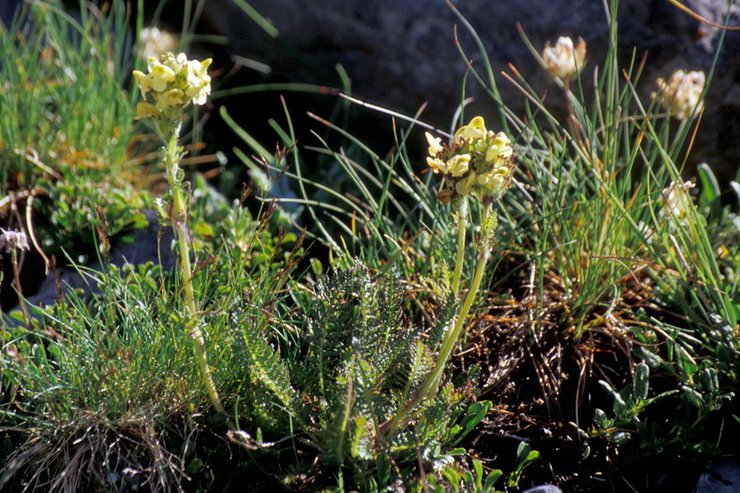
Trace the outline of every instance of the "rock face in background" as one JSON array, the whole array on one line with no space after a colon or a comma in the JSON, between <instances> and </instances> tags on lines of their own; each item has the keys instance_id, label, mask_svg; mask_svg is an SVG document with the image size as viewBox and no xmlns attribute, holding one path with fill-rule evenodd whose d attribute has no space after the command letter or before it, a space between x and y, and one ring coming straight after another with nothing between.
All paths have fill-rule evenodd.
<instances>
[{"instance_id":1,"label":"rock face in background","mask_svg":"<svg viewBox=\"0 0 740 493\"><path fill-rule=\"evenodd\" d=\"M106 263L120 269L127 265L136 266L150 262L155 265L161 265L163 270L168 271L174 267L175 258L171 247L174 243L174 233L171 226L166 226L161 223L157 212L152 210L141 211L147 217L147 226L133 230L123 235L128 239L115 238ZM81 268L74 266L54 269L43 280L36 293L26 298L27 309L29 313L33 313L33 307L53 305L62 296L74 290L81 290L83 297L99 292L98 281L95 275L107 269L98 259ZM17 325L21 320L1 313L2 319L11 325ZM19 305L9 310L9 313L21 311Z\"/></svg>"},{"instance_id":2,"label":"rock face in background","mask_svg":"<svg viewBox=\"0 0 740 493\"><path fill-rule=\"evenodd\" d=\"M204 29L230 37L230 43L223 54L247 57L268 65L277 79L340 86L335 65L340 62L351 77L355 96L412 114L423 102L430 102L423 118L446 129L461 95L461 83L467 66L456 49L453 30L456 23L462 44L477 70L484 69L472 38L442 0L249 0L250 5L274 24L280 36L270 37L231 0L210 0L204 11ZM558 89L526 49L515 26L519 22L537 48L561 35L582 36L588 43L590 62L585 73L586 84L593 80L594 61L601 60L608 46L608 29L604 3L596 0L537 0L515 1L459 0L453 4L465 15L482 39L497 75L512 62L538 92L549 90L548 101L558 109ZM667 77L677 68L709 71L719 36L718 30L698 22L664 0L621 0L619 11L620 33L619 48L625 65L636 46L638 55L649 53L639 92L647 99L657 76ZM709 163L726 180L734 177L740 158L740 32L729 30L709 94L694 157ZM713 22L722 23L727 14L727 0L686 0L682 2ZM469 95L477 97L471 111L494 117L495 106L470 78L468 82ZM505 102L520 114L523 107L521 95L500 76L498 80ZM740 6L734 5L729 24L740 25Z\"/></svg>"}]
</instances>

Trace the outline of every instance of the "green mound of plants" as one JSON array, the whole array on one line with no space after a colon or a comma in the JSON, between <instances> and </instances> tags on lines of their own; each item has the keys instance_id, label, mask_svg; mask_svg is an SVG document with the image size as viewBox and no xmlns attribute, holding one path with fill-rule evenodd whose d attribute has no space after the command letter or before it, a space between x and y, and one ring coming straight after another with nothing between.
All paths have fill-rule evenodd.
<instances>
[{"instance_id":1,"label":"green mound of plants","mask_svg":"<svg viewBox=\"0 0 740 493\"><path fill-rule=\"evenodd\" d=\"M270 120L276 143L261 144L230 117L231 107L218 109L242 147L234 151L255 180L237 197L226 197L184 164L198 149L198 114L219 89L210 64L175 50L142 60L133 49L143 21L131 18L126 1L81 4L76 17L56 2L35 3L0 34L0 104L5 109L0 126L0 212L3 285L22 300L28 274L23 262L40 257L39 270L65 264L96 280L97 291L68 290L54 304L4 316L0 330L0 488L60 491L228 491L232 489L307 491L518 491L545 481L572 492L605 484L618 491L637 480L650 487L640 465L668 460L699 461L735 452L727 439L739 431L740 218L721 198L740 188L721 189L708 166L699 166L697 186L682 178L712 75L681 72L660 81L649 101L638 96L642 66L636 54L623 67L618 60L616 15L609 23L610 48L604 60L586 60L586 43L563 38L539 51L522 32L522 41L553 79L568 114L559 116L515 68L496 76L472 24L449 5L480 53L459 52L468 65L459 109L450 108L455 133L445 133L416 118L385 110L394 120L393 149L373 149L332 118L315 117L323 132L310 147L299 145L288 105L280 121ZM116 267L106 260L111 246L148 217L154 217L172 233L173 269L152 262ZM483 87L498 119L466 116L465 89L470 82ZM500 83L513 84L527 100L524 114L517 114L500 98ZM91 259L100 259L101 271L85 265ZM414 152L415 142L425 142L426 153Z\"/></svg>"}]
</instances>

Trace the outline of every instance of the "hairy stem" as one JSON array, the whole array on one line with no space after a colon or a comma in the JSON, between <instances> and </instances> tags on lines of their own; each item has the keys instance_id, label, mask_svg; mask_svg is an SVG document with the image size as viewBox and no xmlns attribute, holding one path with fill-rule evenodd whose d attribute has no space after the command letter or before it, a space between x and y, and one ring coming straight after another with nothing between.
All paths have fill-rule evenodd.
<instances>
[{"instance_id":1,"label":"hairy stem","mask_svg":"<svg viewBox=\"0 0 740 493\"><path fill-rule=\"evenodd\" d=\"M181 155L181 149L178 145L178 138L180 126L176 125L172 129L168 136L162 135L167 139L164 150L164 157L167 179L170 184L172 200L172 220L179 251L179 266L188 317L185 327L193 343L194 355L199 366L202 383L216 411L223 414L227 414L218 395L208 363L205 343L196 308L192 279L192 272L189 247L188 228L187 224L188 218L187 204L183 196L182 187L178 166Z\"/></svg>"},{"instance_id":2,"label":"hairy stem","mask_svg":"<svg viewBox=\"0 0 740 493\"><path fill-rule=\"evenodd\" d=\"M460 201L457 212L458 228L457 255L452 282L452 294L456 299L459 292L459 288L464 260L465 243L467 219L467 199L464 195Z\"/></svg>"},{"instance_id":3,"label":"hairy stem","mask_svg":"<svg viewBox=\"0 0 740 493\"><path fill-rule=\"evenodd\" d=\"M425 378L420 388L404 407L390 420L381 426L381 432L385 435L391 434L400 425L416 406L426 399L432 398L436 395L440 379L453 350L459 338L466 319L481 283L486 265L490 257L490 241L491 232L487 229L496 222L489 220L489 216L492 212L490 204L484 203L481 220L482 230L479 254L475 273L462 306L451 329L446 332L437 360L433 369ZM458 262L461 259L458 251Z\"/></svg>"},{"instance_id":4,"label":"hairy stem","mask_svg":"<svg viewBox=\"0 0 740 493\"><path fill-rule=\"evenodd\" d=\"M18 256L17 248L12 248L11 259L13 270L15 288L18 294L20 308L26 327L29 327L30 320L25 299L23 295L22 288L20 281L20 262Z\"/></svg>"}]
</instances>

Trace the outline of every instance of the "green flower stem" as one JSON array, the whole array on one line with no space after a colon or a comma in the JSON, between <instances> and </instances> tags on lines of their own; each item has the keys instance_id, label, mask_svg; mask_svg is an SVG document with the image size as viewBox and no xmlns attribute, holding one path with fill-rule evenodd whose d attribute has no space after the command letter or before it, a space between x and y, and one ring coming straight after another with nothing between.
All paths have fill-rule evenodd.
<instances>
[{"instance_id":1,"label":"green flower stem","mask_svg":"<svg viewBox=\"0 0 740 493\"><path fill-rule=\"evenodd\" d=\"M482 229L481 234L481 244L475 273L469 289L459 313L452 328L446 332L435 366L430 373L424 380L421 387L408 403L389 421L383 424L380 429L382 435L387 435L393 432L416 406L424 400L433 397L436 393L441 376L456 344L480 286L491 251L490 242L491 232L487 229L496 223L488 218L492 212L490 204L484 203L481 220ZM458 251L458 265L462 262L463 258Z\"/></svg>"},{"instance_id":2,"label":"green flower stem","mask_svg":"<svg viewBox=\"0 0 740 493\"><path fill-rule=\"evenodd\" d=\"M187 211L187 205L182 192L182 185L178 165L181 155L181 149L178 145L178 138L180 125L176 125L168 132L170 136L162 135L166 140L164 151L164 158L167 179L170 184L172 200L173 216L173 223L179 251L179 265L188 316L186 328L193 343L193 351L200 370L201 379L213 406L218 413L226 414L216 389L210 369L208 365L204 337L201 329L196 307L192 279L192 272L188 242Z\"/></svg>"},{"instance_id":3,"label":"green flower stem","mask_svg":"<svg viewBox=\"0 0 740 493\"><path fill-rule=\"evenodd\" d=\"M456 298L458 293L464 260L467 218L467 199L464 195L460 201L457 212L458 218L458 232L457 255L452 282L452 295Z\"/></svg>"}]
</instances>

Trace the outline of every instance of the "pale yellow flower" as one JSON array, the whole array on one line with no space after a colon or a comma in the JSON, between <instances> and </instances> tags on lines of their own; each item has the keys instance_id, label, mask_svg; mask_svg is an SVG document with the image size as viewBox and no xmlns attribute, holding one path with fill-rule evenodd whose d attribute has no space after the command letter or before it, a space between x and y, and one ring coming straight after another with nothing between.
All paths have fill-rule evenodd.
<instances>
[{"instance_id":1,"label":"pale yellow flower","mask_svg":"<svg viewBox=\"0 0 740 493\"><path fill-rule=\"evenodd\" d=\"M455 141L461 138L468 142L470 142L479 139L484 139L486 136L486 131L484 119L479 116L475 116L469 124L461 127L455 132L454 137Z\"/></svg>"},{"instance_id":2,"label":"pale yellow flower","mask_svg":"<svg viewBox=\"0 0 740 493\"><path fill-rule=\"evenodd\" d=\"M187 103L185 95L181 89L172 89L168 91L160 94L156 98L155 108L161 112L174 107L183 106Z\"/></svg>"},{"instance_id":3,"label":"pale yellow flower","mask_svg":"<svg viewBox=\"0 0 740 493\"><path fill-rule=\"evenodd\" d=\"M569 37L559 37L554 47L548 40L542 53L547 70L551 75L564 81L568 80L581 71L585 65L586 61L586 43L583 39L579 37L577 45L574 46L573 40Z\"/></svg>"},{"instance_id":4,"label":"pale yellow flower","mask_svg":"<svg viewBox=\"0 0 740 493\"><path fill-rule=\"evenodd\" d=\"M447 162L447 168L450 174L454 177L460 177L467 173L469 169L469 164L472 157L468 154L462 154L460 155L456 155L450 158Z\"/></svg>"},{"instance_id":5,"label":"pale yellow flower","mask_svg":"<svg viewBox=\"0 0 740 493\"><path fill-rule=\"evenodd\" d=\"M509 159L513 154L513 147L507 135L502 132L497 133L499 134L495 134L494 138L489 141L490 143L486 151L486 161L493 162L499 159Z\"/></svg>"},{"instance_id":6,"label":"pale yellow flower","mask_svg":"<svg viewBox=\"0 0 740 493\"><path fill-rule=\"evenodd\" d=\"M477 182L477 177L474 171L471 171L467 177L459 181L455 185L455 189L459 195L466 195L472 192L474 187Z\"/></svg>"},{"instance_id":7,"label":"pale yellow flower","mask_svg":"<svg viewBox=\"0 0 740 493\"><path fill-rule=\"evenodd\" d=\"M150 58L149 63L149 73L147 77L149 78L149 84L152 89L157 92L162 92L167 88L168 84L175 81L176 77L175 71L171 68L161 63L154 58Z\"/></svg>"},{"instance_id":8,"label":"pale yellow flower","mask_svg":"<svg viewBox=\"0 0 740 493\"><path fill-rule=\"evenodd\" d=\"M659 77L656 82L659 88L659 92L652 95L656 100L656 102L670 112L670 115L680 120L685 120L695 111L701 111L702 105L700 100L705 84L705 73L700 71L685 72L682 70L678 70L672 74L669 83Z\"/></svg>"},{"instance_id":9,"label":"pale yellow flower","mask_svg":"<svg viewBox=\"0 0 740 493\"><path fill-rule=\"evenodd\" d=\"M141 93L142 97L146 97L146 94L151 90L152 90L150 78L142 72L137 70L133 70L132 74L136 80Z\"/></svg>"},{"instance_id":10,"label":"pale yellow flower","mask_svg":"<svg viewBox=\"0 0 740 493\"><path fill-rule=\"evenodd\" d=\"M448 172L447 165L441 159L437 158L427 157L427 163L434 173L440 173L438 172L446 173Z\"/></svg>"},{"instance_id":11,"label":"pale yellow flower","mask_svg":"<svg viewBox=\"0 0 740 493\"><path fill-rule=\"evenodd\" d=\"M144 102L138 102L136 108L136 114L135 118L138 119L156 118L159 116L159 112L152 103Z\"/></svg>"},{"instance_id":12,"label":"pale yellow flower","mask_svg":"<svg viewBox=\"0 0 740 493\"><path fill-rule=\"evenodd\" d=\"M497 172L493 172L478 176L478 184L483 186L489 191L494 191L503 188L505 185L507 177L507 173Z\"/></svg>"},{"instance_id":13,"label":"pale yellow flower","mask_svg":"<svg viewBox=\"0 0 740 493\"><path fill-rule=\"evenodd\" d=\"M202 62L194 59L186 63L186 75L187 87L185 91L186 95L192 99L192 104L201 105L205 103L208 95L210 94L210 83L211 79L208 75L206 71L211 62L211 59L207 59Z\"/></svg>"},{"instance_id":14,"label":"pale yellow flower","mask_svg":"<svg viewBox=\"0 0 740 493\"><path fill-rule=\"evenodd\" d=\"M444 147L441 145L441 138L436 138L432 136L429 132L424 132L429 145L428 152L430 156L435 156L439 153L443 151Z\"/></svg>"}]
</instances>

